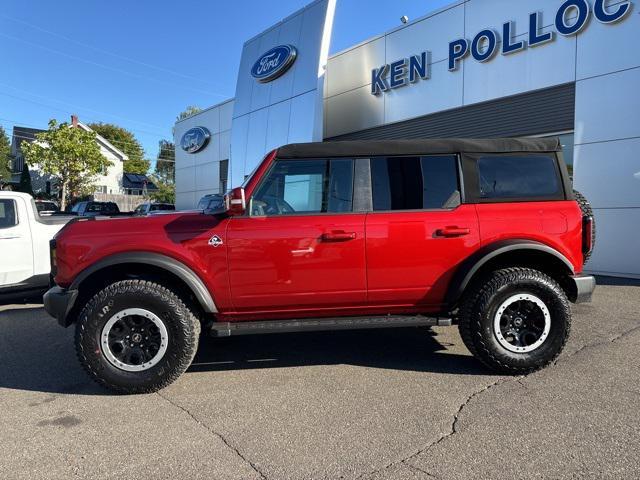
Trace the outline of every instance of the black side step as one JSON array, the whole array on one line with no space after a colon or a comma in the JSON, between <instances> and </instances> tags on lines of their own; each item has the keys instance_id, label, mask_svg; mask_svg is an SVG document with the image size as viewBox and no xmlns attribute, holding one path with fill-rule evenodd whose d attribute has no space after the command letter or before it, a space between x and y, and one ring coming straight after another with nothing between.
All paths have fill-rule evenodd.
<instances>
[{"instance_id":1,"label":"black side step","mask_svg":"<svg viewBox=\"0 0 640 480\"><path fill-rule=\"evenodd\" d=\"M331 318L280 320L241 322L214 322L211 327L211 335L218 337L241 335L313 331L350 330L360 329L393 328L431 326L452 326L452 319L420 316L382 316L378 317L353 317Z\"/></svg>"}]
</instances>

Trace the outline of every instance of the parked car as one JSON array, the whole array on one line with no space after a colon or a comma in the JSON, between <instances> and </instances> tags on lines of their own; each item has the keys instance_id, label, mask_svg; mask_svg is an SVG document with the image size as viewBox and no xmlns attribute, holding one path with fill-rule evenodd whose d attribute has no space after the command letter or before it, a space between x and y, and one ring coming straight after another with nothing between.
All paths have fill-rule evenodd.
<instances>
[{"instance_id":1,"label":"parked car","mask_svg":"<svg viewBox=\"0 0 640 480\"><path fill-rule=\"evenodd\" d=\"M75 323L77 355L90 376L106 387L126 393L151 392L170 384L188 368L195 354L201 331L217 336L320 330L448 325L457 324L466 347L484 364L499 373L525 374L546 366L558 356L568 339L571 321L570 302L590 301L596 279L582 272L594 243L594 223L588 201L573 192L558 139L499 139L495 140L426 140L311 143L285 146L270 153L243 186L232 190L220 210L70 224L57 235L52 252L56 286L45 295L45 309L65 327Z\"/></svg>"},{"instance_id":2,"label":"parked car","mask_svg":"<svg viewBox=\"0 0 640 480\"><path fill-rule=\"evenodd\" d=\"M133 213L135 215L146 215L155 212L160 212L175 211L175 205L167 203L146 202L138 206L137 206Z\"/></svg>"},{"instance_id":3,"label":"parked car","mask_svg":"<svg viewBox=\"0 0 640 480\"><path fill-rule=\"evenodd\" d=\"M31 196L25 193L9 191L0 191L0 301L4 302L19 297L25 297L39 292L43 293L49 285L50 262L49 255L49 242L53 237L72 217L40 217L35 202Z\"/></svg>"},{"instance_id":4,"label":"parked car","mask_svg":"<svg viewBox=\"0 0 640 480\"><path fill-rule=\"evenodd\" d=\"M210 211L215 211L223 208L224 200L224 195L218 194L207 194L200 199L197 206L197 210Z\"/></svg>"},{"instance_id":5,"label":"parked car","mask_svg":"<svg viewBox=\"0 0 640 480\"><path fill-rule=\"evenodd\" d=\"M119 208L116 203L112 202L82 201L75 204L71 209L71 214L83 217L106 216L118 215L120 212Z\"/></svg>"},{"instance_id":6,"label":"parked car","mask_svg":"<svg viewBox=\"0 0 640 480\"><path fill-rule=\"evenodd\" d=\"M35 200L35 204L38 212L41 216L48 216L56 214L60 212L60 210L58 206L55 202L51 201L43 200Z\"/></svg>"}]
</instances>

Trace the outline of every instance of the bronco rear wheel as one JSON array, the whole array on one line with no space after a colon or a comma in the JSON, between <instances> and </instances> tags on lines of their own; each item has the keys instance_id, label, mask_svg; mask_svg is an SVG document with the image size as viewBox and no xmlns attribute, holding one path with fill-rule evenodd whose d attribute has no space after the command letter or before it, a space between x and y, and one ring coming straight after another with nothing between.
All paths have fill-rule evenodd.
<instances>
[{"instance_id":1,"label":"bronco rear wheel","mask_svg":"<svg viewBox=\"0 0 640 480\"><path fill-rule=\"evenodd\" d=\"M472 354L490 368L502 373L525 374L541 368L553 361L561 352L568 338L571 322L571 312L568 300L562 288L551 278L539 271L526 268L509 268L493 272L474 284L465 295L460 308L459 326L462 339Z\"/></svg>"},{"instance_id":2,"label":"bronco rear wheel","mask_svg":"<svg viewBox=\"0 0 640 480\"><path fill-rule=\"evenodd\" d=\"M162 285L146 280L124 280L112 284L95 294L82 311L76 326L76 349L80 362L92 378L103 386L120 393L146 393L156 391L170 384L188 368L196 352L201 323L177 295Z\"/></svg>"}]
</instances>

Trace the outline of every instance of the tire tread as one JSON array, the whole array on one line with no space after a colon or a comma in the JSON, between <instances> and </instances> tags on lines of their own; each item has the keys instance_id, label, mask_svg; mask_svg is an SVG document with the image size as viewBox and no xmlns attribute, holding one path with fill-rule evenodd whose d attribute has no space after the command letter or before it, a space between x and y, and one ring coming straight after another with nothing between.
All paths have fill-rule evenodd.
<instances>
[{"instance_id":1,"label":"tire tread","mask_svg":"<svg viewBox=\"0 0 640 480\"><path fill-rule=\"evenodd\" d=\"M492 272L481 278L471 286L465 295L461 304L459 314L459 329L462 340L470 352L485 365L493 370L509 374L527 374L545 367L556 359L565 346L569 336L571 327L571 318L569 302L564 292L555 280L542 272L531 268L513 267ZM501 286L519 282L524 280L530 281L534 280L553 290L569 313L566 323L565 333L561 341L560 347L553 356L548 357L535 365L526 367L509 364L501 360L487 345L481 334L482 327L481 322L483 309Z\"/></svg>"},{"instance_id":2,"label":"tire tread","mask_svg":"<svg viewBox=\"0 0 640 480\"><path fill-rule=\"evenodd\" d=\"M164 388L175 381L190 365L197 350L201 326L200 321L177 294L173 292L163 285L149 280L134 279L136 280L124 280L113 283L95 294L84 307L79 315L75 333L76 354L83 368L95 382L117 393L138 394L154 392ZM92 312L95 312L97 307L109 298L125 294L143 294L155 296L159 300L168 305L183 330L191 333L186 336L185 343L186 348L178 355L178 361L171 369L166 371L163 375L157 376L157 380L146 385L138 385L124 386L111 382L97 372L85 351L85 337L90 334L87 328L87 323Z\"/></svg>"}]
</instances>

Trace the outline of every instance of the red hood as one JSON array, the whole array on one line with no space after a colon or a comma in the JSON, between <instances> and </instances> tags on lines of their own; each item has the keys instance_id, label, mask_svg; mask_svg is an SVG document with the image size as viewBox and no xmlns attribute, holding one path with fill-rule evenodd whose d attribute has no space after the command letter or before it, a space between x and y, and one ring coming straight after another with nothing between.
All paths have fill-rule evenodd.
<instances>
[{"instance_id":1,"label":"red hood","mask_svg":"<svg viewBox=\"0 0 640 480\"><path fill-rule=\"evenodd\" d=\"M141 217L124 217L85 219L78 219L65 226L56 236L58 267L56 282L63 286L68 285L78 273L101 259L114 254L139 251L160 253L180 260L196 268L200 260L193 252L200 245L206 245L213 233L222 234L227 220L221 216L207 215L197 211L174 213Z\"/></svg>"}]
</instances>

